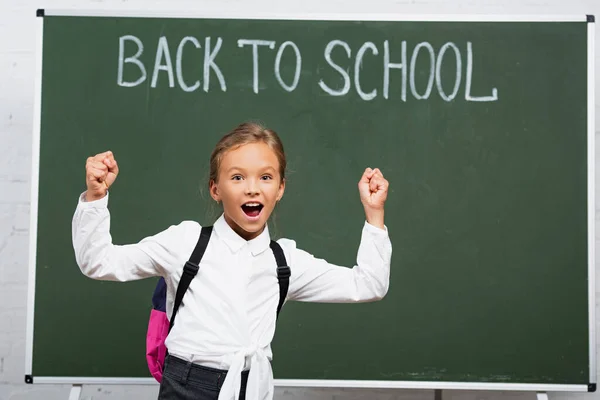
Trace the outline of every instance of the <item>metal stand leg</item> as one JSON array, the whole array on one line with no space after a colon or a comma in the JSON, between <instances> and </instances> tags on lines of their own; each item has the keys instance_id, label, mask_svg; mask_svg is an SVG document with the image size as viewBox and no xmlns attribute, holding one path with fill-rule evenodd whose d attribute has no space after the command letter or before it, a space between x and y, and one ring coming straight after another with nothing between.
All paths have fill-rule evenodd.
<instances>
[{"instance_id":1,"label":"metal stand leg","mask_svg":"<svg viewBox=\"0 0 600 400\"><path fill-rule=\"evenodd\" d=\"M548 396L546 392L537 392L537 400L548 400Z\"/></svg>"},{"instance_id":2,"label":"metal stand leg","mask_svg":"<svg viewBox=\"0 0 600 400\"><path fill-rule=\"evenodd\" d=\"M438 389L434 390L434 400L442 400L442 391L441 389Z\"/></svg>"},{"instance_id":3,"label":"metal stand leg","mask_svg":"<svg viewBox=\"0 0 600 400\"><path fill-rule=\"evenodd\" d=\"M82 390L82 386L80 385L73 385L70 392L69 399L67 400L80 400L80 395Z\"/></svg>"}]
</instances>

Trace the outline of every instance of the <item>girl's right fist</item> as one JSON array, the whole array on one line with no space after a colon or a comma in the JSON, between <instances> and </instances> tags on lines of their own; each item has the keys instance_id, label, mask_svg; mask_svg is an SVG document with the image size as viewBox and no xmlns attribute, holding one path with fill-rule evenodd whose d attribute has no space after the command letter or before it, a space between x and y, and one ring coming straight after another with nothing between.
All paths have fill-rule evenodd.
<instances>
[{"instance_id":1,"label":"girl's right fist","mask_svg":"<svg viewBox=\"0 0 600 400\"><path fill-rule=\"evenodd\" d=\"M93 201L103 198L106 194L109 188L114 182L118 174L118 166L111 150L88 158L86 162L86 186L87 184L86 201Z\"/></svg>"}]
</instances>

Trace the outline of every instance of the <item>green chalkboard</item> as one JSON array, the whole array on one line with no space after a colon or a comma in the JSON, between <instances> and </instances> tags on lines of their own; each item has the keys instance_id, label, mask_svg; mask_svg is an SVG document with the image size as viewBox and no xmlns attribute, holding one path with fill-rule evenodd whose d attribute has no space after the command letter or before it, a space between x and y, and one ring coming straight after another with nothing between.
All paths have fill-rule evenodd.
<instances>
[{"instance_id":1,"label":"green chalkboard","mask_svg":"<svg viewBox=\"0 0 600 400\"><path fill-rule=\"evenodd\" d=\"M207 195L208 159L216 141L243 120L260 120L283 138L289 163L287 191L271 222L276 236L294 238L300 247L341 266L354 264L364 217L356 186L364 167L380 167L392 185L385 211L393 249L390 291L383 301L366 304L286 304L273 342L275 379L393 382L437 382L588 385L594 368L590 355L589 264L588 165L594 162L588 158L588 21L391 21L70 16L44 16L43 37L39 149L37 208L32 210L36 222L35 287L31 361L33 378L149 378L144 356L145 336L155 279L126 283L99 282L83 277L75 262L71 241L71 219L79 196L85 189L84 166L86 157L110 149L116 154L121 173L110 195L111 231L115 244L133 243L188 218L210 225L220 213Z\"/></svg>"}]
</instances>

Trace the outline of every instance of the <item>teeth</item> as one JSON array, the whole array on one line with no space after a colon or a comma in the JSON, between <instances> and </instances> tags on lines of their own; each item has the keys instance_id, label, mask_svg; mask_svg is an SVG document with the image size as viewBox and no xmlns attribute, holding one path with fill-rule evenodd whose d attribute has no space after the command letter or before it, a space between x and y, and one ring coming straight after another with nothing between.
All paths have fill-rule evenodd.
<instances>
[{"instance_id":1,"label":"teeth","mask_svg":"<svg viewBox=\"0 0 600 400\"><path fill-rule=\"evenodd\" d=\"M256 207L260 206L260 203L247 203L243 205L251 207Z\"/></svg>"}]
</instances>

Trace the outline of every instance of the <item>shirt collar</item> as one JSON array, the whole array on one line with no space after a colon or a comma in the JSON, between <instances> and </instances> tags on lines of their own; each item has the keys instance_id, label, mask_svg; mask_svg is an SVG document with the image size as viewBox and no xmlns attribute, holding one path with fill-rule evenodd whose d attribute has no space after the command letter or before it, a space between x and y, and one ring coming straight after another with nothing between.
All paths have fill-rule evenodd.
<instances>
[{"instance_id":1,"label":"shirt collar","mask_svg":"<svg viewBox=\"0 0 600 400\"><path fill-rule=\"evenodd\" d=\"M217 234L225 243L230 249L234 253L238 252L244 245L248 245L253 256L256 256L268 249L270 245L270 233L267 225L261 234L255 238L248 241L241 237L232 229L226 221L223 214L214 224L214 229Z\"/></svg>"}]
</instances>

